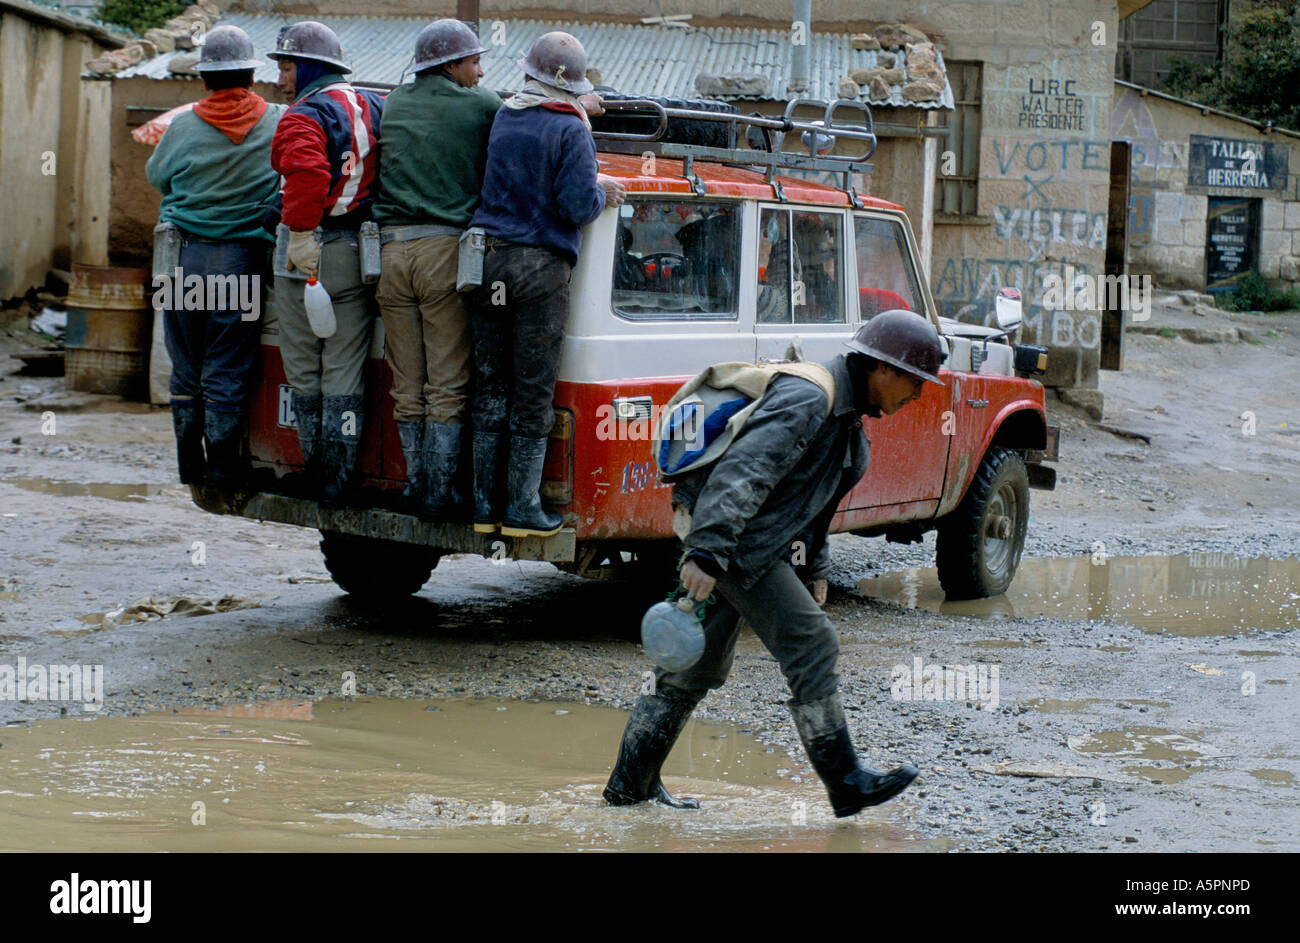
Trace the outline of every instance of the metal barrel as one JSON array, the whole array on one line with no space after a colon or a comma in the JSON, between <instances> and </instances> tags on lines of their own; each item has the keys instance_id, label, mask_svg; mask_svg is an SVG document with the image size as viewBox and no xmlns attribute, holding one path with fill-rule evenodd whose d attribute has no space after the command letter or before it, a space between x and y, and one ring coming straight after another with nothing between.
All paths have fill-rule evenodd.
<instances>
[{"instance_id":1,"label":"metal barrel","mask_svg":"<svg viewBox=\"0 0 1300 943\"><path fill-rule=\"evenodd\" d=\"M146 291L150 276L149 269L86 265L74 262L67 303L68 316L65 340L67 386L72 390L145 399L147 392L147 365L152 333L153 314Z\"/></svg>"}]
</instances>

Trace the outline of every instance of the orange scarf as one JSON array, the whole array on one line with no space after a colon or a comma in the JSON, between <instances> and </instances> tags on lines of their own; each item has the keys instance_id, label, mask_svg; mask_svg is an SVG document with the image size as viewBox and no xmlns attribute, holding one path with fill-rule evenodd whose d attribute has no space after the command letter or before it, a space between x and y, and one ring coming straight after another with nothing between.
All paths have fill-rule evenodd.
<instances>
[{"instance_id":1,"label":"orange scarf","mask_svg":"<svg viewBox=\"0 0 1300 943\"><path fill-rule=\"evenodd\" d=\"M246 88L217 90L194 105L194 113L227 136L235 145L239 145L261 118L267 109L267 103L262 97Z\"/></svg>"}]
</instances>

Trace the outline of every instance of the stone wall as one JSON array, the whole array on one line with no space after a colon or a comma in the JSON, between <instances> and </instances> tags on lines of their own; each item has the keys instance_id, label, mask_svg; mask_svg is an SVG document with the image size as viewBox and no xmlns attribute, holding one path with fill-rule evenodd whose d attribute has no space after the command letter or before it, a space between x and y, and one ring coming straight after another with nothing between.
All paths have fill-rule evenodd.
<instances>
[{"instance_id":1,"label":"stone wall","mask_svg":"<svg viewBox=\"0 0 1300 943\"><path fill-rule=\"evenodd\" d=\"M1300 280L1300 177L1300 138L1286 133L1265 133L1250 123L1204 112L1199 108L1117 84L1114 91L1112 137L1130 143L1130 210L1128 224L1128 262L1131 272L1149 273L1162 286L1206 290L1206 220L1211 196L1260 199L1259 272L1267 278L1294 287ZM1188 181L1192 135L1228 140L1265 143L1288 154L1288 176L1273 180L1271 188L1221 187L1199 186Z\"/></svg>"}]
</instances>

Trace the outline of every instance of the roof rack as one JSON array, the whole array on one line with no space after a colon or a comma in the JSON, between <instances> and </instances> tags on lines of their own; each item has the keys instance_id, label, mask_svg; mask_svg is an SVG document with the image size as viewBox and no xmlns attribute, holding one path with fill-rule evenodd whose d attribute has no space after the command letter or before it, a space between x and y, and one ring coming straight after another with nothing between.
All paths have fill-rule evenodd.
<instances>
[{"instance_id":1,"label":"roof rack","mask_svg":"<svg viewBox=\"0 0 1300 943\"><path fill-rule=\"evenodd\" d=\"M593 131L593 137L601 141L604 150L633 153L647 152L683 160L683 172L699 195L704 195L704 185L693 172L692 162L696 159L763 167L765 179L783 200L779 182L775 178L778 169L843 173L844 187L855 205L860 205L852 180L852 173L871 173L872 165L866 162L874 154L877 144L872 114L867 104L849 99L823 100L798 98L789 101L782 116L777 118L669 107L650 99L604 101L605 111L653 112L644 116L659 123L655 129L646 133ZM765 149L723 148L663 141L670 118L730 123L734 132L739 125L758 130ZM862 141L866 145L863 153L848 155L816 155L781 151L786 135L793 131L839 139ZM861 113L864 124L835 123L835 112L847 108ZM795 119L793 115L795 109L808 106L824 109L821 120Z\"/></svg>"}]
</instances>

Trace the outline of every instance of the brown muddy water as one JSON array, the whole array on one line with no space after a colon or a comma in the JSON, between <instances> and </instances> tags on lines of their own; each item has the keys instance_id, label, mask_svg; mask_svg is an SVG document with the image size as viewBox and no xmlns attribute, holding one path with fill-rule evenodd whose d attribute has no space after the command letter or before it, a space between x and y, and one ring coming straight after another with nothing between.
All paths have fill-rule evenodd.
<instances>
[{"instance_id":1,"label":"brown muddy water","mask_svg":"<svg viewBox=\"0 0 1300 943\"><path fill-rule=\"evenodd\" d=\"M146 500L148 496L159 494L169 486L145 484L65 481L34 477L5 477L5 483L26 490L62 497L97 497L123 501L141 502Z\"/></svg>"},{"instance_id":2,"label":"brown muddy water","mask_svg":"<svg viewBox=\"0 0 1300 943\"><path fill-rule=\"evenodd\" d=\"M1147 632L1186 636L1209 636L1300 627L1300 559L1241 558L1219 553L1194 553L1177 556L1111 557L1097 564L1091 556L1023 559L1007 594L990 599L947 602L934 568L912 569L859 581L859 593L888 603L947 614L995 618L1046 616L1065 619L1106 621L1133 625Z\"/></svg>"},{"instance_id":3,"label":"brown muddy water","mask_svg":"<svg viewBox=\"0 0 1300 943\"><path fill-rule=\"evenodd\" d=\"M846 820L834 820L819 782L799 780L789 756L737 729L692 720L663 770L669 790L701 799L701 811L681 811L648 804L631 808L607 808L600 797L628 714L619 710L575 704L486 700L361 699L284 701L122 718L64 719L0 729L0 851L382 851L941 851L944 844L919 839L895 820L899 802Z\"/></svg>"}]
</instances>

